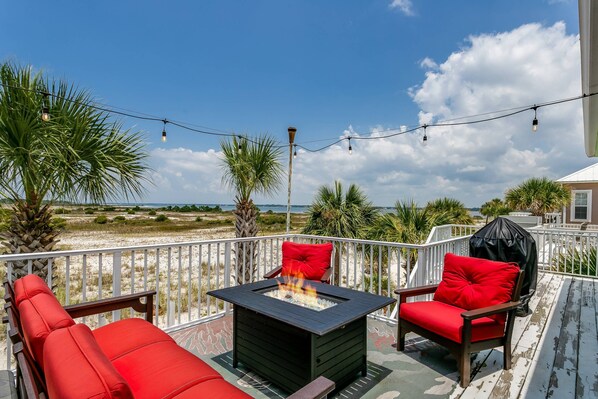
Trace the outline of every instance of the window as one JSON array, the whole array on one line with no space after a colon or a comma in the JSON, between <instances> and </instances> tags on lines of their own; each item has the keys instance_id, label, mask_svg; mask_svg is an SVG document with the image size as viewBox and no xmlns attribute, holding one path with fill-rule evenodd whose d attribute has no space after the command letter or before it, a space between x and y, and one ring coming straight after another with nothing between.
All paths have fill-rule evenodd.
<instances>
[{"instance_id":1,"label":"window","mask_svg":"<svg viewBox=\"0 0 598 399\"><path fill-rule=\"evenodd\" d=\"M572 193L571 220L572 221L591 221L591 212L592 190L573 190Z\"/></svg>"}]
</instances>

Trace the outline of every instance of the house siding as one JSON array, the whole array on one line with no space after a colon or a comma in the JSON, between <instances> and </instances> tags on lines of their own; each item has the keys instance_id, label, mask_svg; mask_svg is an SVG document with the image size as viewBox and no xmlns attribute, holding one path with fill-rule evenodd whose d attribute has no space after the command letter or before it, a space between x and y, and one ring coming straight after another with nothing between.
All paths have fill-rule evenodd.
<instances>
[{"instance_id":1,"label":"house siding","mask_svg":"<svg viewBox=\"0 0 598 399\"><path fill-rule=\"evenodd\" d=\"M592 224L598 224L598 182L584 183L577 183L574 182L570 183L566 183L564 184L572 190L570 191L579 190L588 190L592 191L590 221L588 221ZM583 222L575 221L571 221L571 203L569 203L565 210L565 213L563 219L564 223L577 223L581 224Z\"/></svg>"}]
</instances>

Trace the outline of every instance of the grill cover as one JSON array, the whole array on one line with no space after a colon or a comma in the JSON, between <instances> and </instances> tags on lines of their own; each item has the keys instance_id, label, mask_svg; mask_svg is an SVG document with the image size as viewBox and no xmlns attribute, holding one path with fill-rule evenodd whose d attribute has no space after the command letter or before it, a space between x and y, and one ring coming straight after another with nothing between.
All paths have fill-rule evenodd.
<instances>
[{"instance_id":1,"label":"grill cover","mask_svg":"<svg viewBox=\"0 0 598 399\"><path fill-rule=\"evenodd\" d=\"M537 252L535 240L526 230L511 220L499 217L478 231L470 238L469 245L469 250L470 256L492 260L517 263L521 269L525 271L521 293L521 298L522 304L517 311L517 316L524 316L529 314L529 301L535 292L537 280Z\"/></svg>"}]
</instances>

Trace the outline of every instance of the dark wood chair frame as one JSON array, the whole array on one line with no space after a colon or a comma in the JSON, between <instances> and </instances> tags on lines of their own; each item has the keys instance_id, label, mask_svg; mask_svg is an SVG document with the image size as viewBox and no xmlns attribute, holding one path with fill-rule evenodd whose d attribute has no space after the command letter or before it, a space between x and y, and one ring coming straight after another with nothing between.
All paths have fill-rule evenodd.
<instances>
[{"instance_id":1,"label":"dark wood chair frame","mask_svg":"<svg viewBox=\"0 0 598 399\"><path fill-rule=\"evenodd\" d=\"M400 318L400 305L406 303L408 298L435 293L439 284L418 287L394 290L399 296L397 318L398 316L397 351L403 351L405 346L405 335L409 332L414 332L419 335L435 342L449 349L457 359L461 379L460 383L461 387L466 387L470 384L471 372L470 357L471 353L502 346L503 350L503 367L506 371L511 368L511 358L512 352L511 341L516 309L521 304L519 300L524 271L520 271L512 294L511 301L505 303L468 311L464 311L461 315L463 319L462 338L460 343L453 341L413 323ZM502 314L507 313L505 332L502 337L473 342L471 342L472 328L472 321L479 318Z\"/></svg>"},{"instance_id":2,"label":"dark wood chair frame","mask_svg":"<svg viewBox=\"0 0 598 399\"><path fill-rule=\"evenodd\" d=\"M7 314L2 320L4 324L8 324L9 336L13 345L13 353L17 362L16 376L17 390L19 398L36 399L47 399L45 380L43 372L29 351L23 337L18 309L15 305L15 298L13 284L8 281L4 283L5 293L4 299L5 303L4 307ZM122 309L131 308L140 313L145 313L145 320L151 323L153 322L153 300L156 290L142 292L66 306L63 307L72 318L85 317ZM287 398L290 399L323 399L335 389L335 382L320 376Z\"/></svg>"}]
</instances>

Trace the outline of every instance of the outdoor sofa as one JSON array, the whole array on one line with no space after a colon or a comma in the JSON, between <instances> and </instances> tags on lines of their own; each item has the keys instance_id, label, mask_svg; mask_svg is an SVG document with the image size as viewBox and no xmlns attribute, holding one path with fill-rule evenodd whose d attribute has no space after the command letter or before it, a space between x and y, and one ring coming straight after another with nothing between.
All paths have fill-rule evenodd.
<instances>
[{"instance_id":1,"label":"outdoor sofa","mask_svg":"<svg viewBox=\"0 0 598 399\"><path fill-rule=\"evenodd\" d=\"M13 352L17 360L17 387L29 397L55 399L103 398L224 399L252 398L247 394L225 380L222 376L205 362L181 347L167 334L152 324L153 291L62 307L52 292L42 279L32 274L15 281L14 286L6 282L5 307L7 314L6 320L9 324L9 335L14 346ZM120 320L92 330L84 324L77 323L72 319L130 307L146 315L146 319L134 318ZM331 381L319 378L290 397L303 399L323 397L335 387Z\"/></svg>"}]
</instances>

